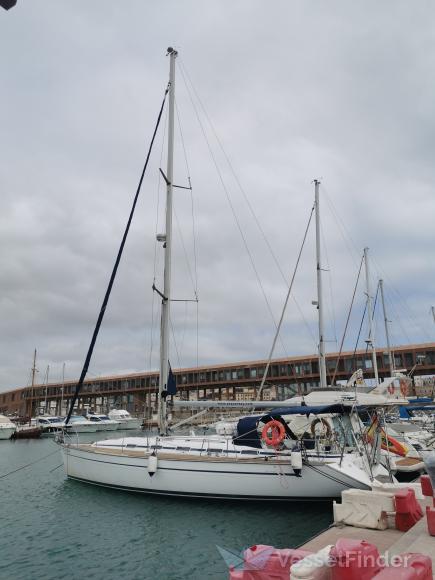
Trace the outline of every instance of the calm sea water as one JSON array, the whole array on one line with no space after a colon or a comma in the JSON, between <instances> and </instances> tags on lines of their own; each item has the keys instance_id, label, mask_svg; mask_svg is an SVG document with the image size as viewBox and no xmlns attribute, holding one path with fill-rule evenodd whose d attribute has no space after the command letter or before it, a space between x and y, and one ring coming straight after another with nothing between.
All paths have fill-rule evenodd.
<instances>
[{"instance_id":1,"label":"calm sea water","mask_svg":"<svg viewBox=\"0 0 435 580\"><path fill-rule=\"evenodd\" d=\"M114 491L66 480L62 465L60 451L51 439L0 441L0 475L54 452L50 457L0 480L0 579L5 580L72 580L85 578L111 580L122 578L126 580L159 579L179 580L228 579L228 569L217 549L217 545L238 552L255 543L271 544L277 547L294 547L332 523L332 506L328 503L285 503L277 504L247 503L156 497Z\"/></svg>"}]
</instances>

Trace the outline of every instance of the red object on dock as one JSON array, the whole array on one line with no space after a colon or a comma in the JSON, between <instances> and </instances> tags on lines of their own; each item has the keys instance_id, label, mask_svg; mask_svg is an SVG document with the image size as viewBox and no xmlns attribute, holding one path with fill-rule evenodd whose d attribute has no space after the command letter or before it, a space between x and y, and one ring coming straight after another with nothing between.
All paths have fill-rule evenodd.
<instances>
[{"instance_id":1,"label":"red object on dock","mask_svg":"<svg viewBox=\"0 0 435 580\"><path fill-rule=\"evenodd\" d=\"M244 564L242 570L236 570L231 566L229 578L231 580L288 580L291 566L311 553L310 551L299 549L275 549L274 547L266 545L255 545L245 550L244 555Z\"/></svg>"},{"instance_id":2,"label":"red object on dock","mask_svg":"<svg viewBox=\"0 0 435 580\"><path fill-rule=\"evenodd\" d=\"M434 496L434 492L431 481L429 475L422 475L420 479L420 482L423 495L427 497L432 497Z\"/></svg>"},{"instance_id":3,"label":"red object on dock","mask_svg":"<svg viewBox=\"0 0 435 580\"><path fill-rule=\"evenodd\" d=\"M411 528L423 517L423 512L420 505L416 499L414 490L405 488L397 491L395 494L395 505L396 509L395 524L397 529L404 532L408 531Z\"/></svg>"},{"instance_id":4,"label":"red object on dock","mask_svg":"<svg viewBox=\"0 0 435 580\"><path fill-rule=\"evenodd\" d=\"M433 507L427 506L426 509L426 514L428 531L431 536L435 536L435 508Z\"/></svg>"},{"instance_id":5,"label":"red object on dock","mask_svg":"<svg viewBox=\"0 0 435 580\"><path fill-rule=\"evenodd\" d=\"M375 576L373 580L432 580L432 562L430 557L421 554L411 553L408 553L399 555L397 558L402 560L401 564L396 563L386 568L377 575Z\"/></svg>"},{"instance_id":6,"label":"red object on dock","mask_svg":"<svg viewBox=\"0 0 435 580\"><path fill-rule=\"evenodd\" d=\"M332 563L331 576L331 580L371 580L376 574L382 570L381 559L377 547L364 540L360 540L340 538L331 550L330 555Z\"/></svg>"}]
</instances>

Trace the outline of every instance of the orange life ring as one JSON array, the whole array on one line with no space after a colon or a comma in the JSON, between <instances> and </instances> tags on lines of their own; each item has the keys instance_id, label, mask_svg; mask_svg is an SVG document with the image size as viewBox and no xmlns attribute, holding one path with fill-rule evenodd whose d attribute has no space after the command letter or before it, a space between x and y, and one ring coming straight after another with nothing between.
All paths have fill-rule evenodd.
<instances>
[{"instance_id":1,"label":"orange life ring","mask_svg":"<svg viewBox=\"0 0 435 580\"><path fill-rule=\"evenodd\" d=\"M390 394L394 394L395 390L395 388L393 384L390 384L388 387L388 391Z\"/></svg>"},{"instance_id":2,"label":"orange life ring","mask_svg":"<svg viewBox=\"0 0 435 580\"><path fill-rule=\"evenodd\" d=\"M408 394L408 387L407 383L403 380L401 381L400 382L400 391L401 393L405 398Z\"/></svg>"},{"instance_id":3,"label":"orange life ring","mask_svg":"<svg viewBox=\"0 0 435 580\"><path fill-rule=\"evenodd\" d=\"M263 440L267 445L275 447L279 446L285 437L285 429L283 425L280 421L272 420L267 423L263 427L261 436ZM270 430L270 435L268 434Z\"/></svg>"}]
</instances>

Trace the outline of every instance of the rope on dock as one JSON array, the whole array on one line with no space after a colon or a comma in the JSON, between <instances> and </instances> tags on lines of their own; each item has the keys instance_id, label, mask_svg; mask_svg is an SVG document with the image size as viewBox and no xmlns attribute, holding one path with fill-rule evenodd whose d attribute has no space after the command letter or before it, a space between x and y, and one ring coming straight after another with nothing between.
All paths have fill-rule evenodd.
<instances>
[{"instance_id":1,"label":"rope on dock","mask_svg":"<svg viewBox=\"0 0 435 580\"><path fill-rule=\"evenodd\" d=\"M34 461L24 465L0 476L0 480L1 479L5 478L12 474L22 470L35 464L53 455L59 451L59 449L56 449L56 450L47 455L44 456Z\"/></svg>"}]
</instances>

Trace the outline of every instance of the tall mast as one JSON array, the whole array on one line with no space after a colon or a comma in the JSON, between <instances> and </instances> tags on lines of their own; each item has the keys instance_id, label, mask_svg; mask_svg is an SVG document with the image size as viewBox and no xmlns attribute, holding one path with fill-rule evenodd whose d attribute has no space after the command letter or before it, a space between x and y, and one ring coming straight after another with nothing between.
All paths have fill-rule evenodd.
<instances>
[{"instance_id":1,"label":"tall mast","mask_svg":"<svg viewBox=\"0 0 435 580\"><path fill-rule=\"evenodd\" d=\"M45 380L46 385L45 386L45 400L44 413L47 414L47 404L48 390L49 372L50 367L47 365Z\"/></svg>"},{"instance_id":2,"label":"tall mast","mask_svg":"<svg viewBox=\"0 0 435 580\"><path fill-rule=\"evenodd\" d=\"M65 378L65 367L66 363L64 361L62 369L62 389L61 396L60 411L60 415L62 415L63 403L64 396Z\"/></svg>"},{"instance_id":3,"label":"tall mast","mask_svg":"<svg viewBox=\"0 0 435 580\"><path fill-rule=\"evenodd\" d=\"M388 357L389 361L390 375L393 376L394 372L394 360L392 354L390 343L388 323L388 318L387 318L385 302L384 298L383 281L381 278L379 282L380 291L382 303L384 320L387 348Z\"/></svg>"},{"instance_id":4,"label":"tall mast","mask_svg":"<svg viewBox=\"0 0 435 580\"><path fill-rule=\"evenodd\" d=\"M374 375L375 380L377 385L379 382L378 370L377 363L375 345L375 340L373 322L373 313L372 298L370 284L369 264L368 257L368 252L369 248L367 246L364 250L365 271L366 277L367 308L368 314L368 326L369 332L368 341L367 341L372 351L372 356Z\"/></svg>"},{"instance_id":5,"label":"tall mast","mask_svg":"<svg viewBox=\"0 0 435 580\"><path fill-rule=\"evenodd\" d=\"M169 371L169 331L170 311L171 289L171 259L172 237L172 209L173 187L173 164L174 142L174 114L175 92L175 60L178 54L171 46L168 50L170 60L168 118L168 146L166 180L167 187L166 204L166 215L164 241L164 283L162 303L161 320L160 361L160 366L158 408L158 425L160 434L166 434L167 428L165 391L167 390L167 383Z\"/></svg>"},{"instance_id":6,"label":"tall mast","mask_svg":"<svg viewBox=\"0 0 435 580\"><path fill-rule=\"evenodd\" d=\"M320 183L318 180L314 180L315 188L315 210L316 232L316 251L317 273L317 302L318 314L319 336L319 359L320 381L320 388L327 388L324 337L323 301L322 286L321 250L320 239L320 222L319 199L319 189Z\"/></svg>"},{"instance_id":7,"label":"tall mast","mask_svg":"<svg viewBox=\"0 0 435 580\"><path fill-rule=\"evenodd\" d=\"M431 306L431 310L434 322L435 324L435 307L433 306Z\"/></svg>"},{"instance_id":8,"label":"tall mast","mask_svg":"<svg viewBox=\"0 0 435 580\"><path fill-rule=\"evenodd\" d=\"M35 348L34 352L33 365L31 369L32 373L31 385L32 387L32 395L33 393L33 389L35 382L35 375L37 370L36 367L36 361L37 351Z\"/></svg>"},{"instance_id":9,"label":"tall mast","mask_svg":"<svg viewBox=\"0 0 435 580\"><path fill-rule=\"evenodd\" d=\"M33 361L33 365L31 369L32 374L31 375L31 389L32 397L36 396L35 395L34 390L35 380L35 376L37 371L36 367L36 363L37 351L35 347ZM30 425L31 417L33 414L33 403L31 403L30 415L29 419L29 423ZM35 409L35 413L36 411L38 402L36 400Z\"/></svg>"}]
</instances>

